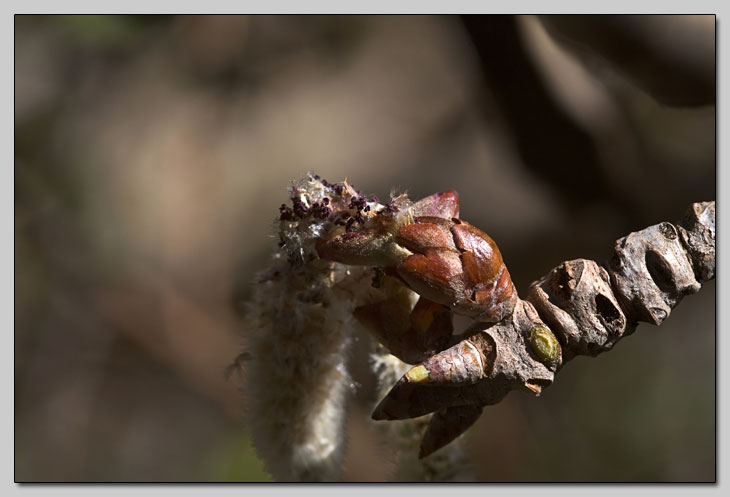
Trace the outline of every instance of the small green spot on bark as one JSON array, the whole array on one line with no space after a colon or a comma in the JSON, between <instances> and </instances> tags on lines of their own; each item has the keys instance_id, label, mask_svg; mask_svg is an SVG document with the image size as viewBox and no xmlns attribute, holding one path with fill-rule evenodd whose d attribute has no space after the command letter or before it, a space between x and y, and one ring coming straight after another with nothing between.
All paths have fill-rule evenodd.
<instances>
[{"instance_id":1,"label":"small green spot on bark","mask_svg":"<svg viewBox=\"0 0 730 497\"><path fill-rule=\"evenodd\" d=\"M558 340L550 330L545 327L539 326L531 328L529 335L529 343L533 351L543 363L553 363L558 359L560 352L560 346Z\"/></svg>"}]
</instances>

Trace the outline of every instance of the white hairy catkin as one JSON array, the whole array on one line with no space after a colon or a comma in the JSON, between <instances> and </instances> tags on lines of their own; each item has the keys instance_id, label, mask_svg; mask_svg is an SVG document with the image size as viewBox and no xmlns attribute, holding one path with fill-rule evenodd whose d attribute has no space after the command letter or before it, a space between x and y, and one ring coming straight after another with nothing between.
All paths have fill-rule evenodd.
<instances>
[{"instance_id":1,"label":"white hairy catkin","mask_svg":"<svg viewBox=\"0 0 730 497\"><path fill-rule=\"evenodd\" d=\"M314 252L314 243L323 228L324 220L308 219L300 222L281 222L280 233L286 243L275 253L271 266L259 275L246 314L245 349L249 359L245 364L245 378L243 390L246 400L246 416L253 443L268 470L277 481L337 481L341 476L345 444L344 428L347 394L353 387L346 365L354 319L352 312L358 301L357 289L369 287L369 271L365 268L355 268L320 260ZM293 188L306 206L322 198L326 193L313 177L307 176Z\"/></svg>"},{"instance_id":2,"label":"white hairy catkin","mask_svg":"<svg viewBox=\"0 0 730 497\"><path fill-rule=\"evenodd\" d=\"M340 265L324 275L308 269L292 271L281 265L280 279L259 284L252 306L246 348L251 357L246 367L246 380L244 390L247 402L247 416L253 443L269 471L277 481L337 481L341 475L345 444L343 428L346 412L346 396L353 386L346 365L353 311L340 294L335 283L353 275Z\"/></svg>"},{"instance_id":3,"label":"white hairy catkin","mask_svg":"<svg viewBox=\"0 0 730 497\"><path fill-rule=\"evenodd\" d=\"M315 247L316 240L337 226L332 222L340 214L352 213L351 198L364 198L345 182L334 186L309 173L291 188L291 201L300 209L298 214L283 206L278 228L280 247L274 254L270 267L257 275L251 301L247 303L245 338L244 386L247 421L253 443L266 468L277 481L337 481L341 479L346 441L344 432L348 395L355 387L346 366L354 331L362 328L352 315L355 307L383 299L383 290L372 287L372 268L363 266L348 266L319 259ZM414 420L377 423L391 445L400 453L399 468L395 478L401 481L463 481L466 465L462 446L456 442L420 462L415 456L428 416ZM372 370L378 379L378 401L409 367L380 347L381 352L373 355ZM408 198L401 196L390 201L399 215L407 215ZM315 215L324 205L331 209L331 214ZM366 203L372 210L384 208L374 201ZM418 296L406 289L414 305Z\"/></svg>"}]
</instances>

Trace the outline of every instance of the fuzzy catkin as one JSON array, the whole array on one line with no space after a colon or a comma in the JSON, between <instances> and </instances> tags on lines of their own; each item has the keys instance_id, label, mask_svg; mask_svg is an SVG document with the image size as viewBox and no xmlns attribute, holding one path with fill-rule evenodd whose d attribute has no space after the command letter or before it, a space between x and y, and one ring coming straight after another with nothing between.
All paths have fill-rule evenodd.
<instances>
[{"instance_id":1,"label":"fuzzy catkin","mask_svg":"<svg viewBox=\"0 0 730 497\"><path fill-rule=\"evenodd\" d=\"M292 269L286 264L279 264L280 279L259 284L251 311L251 325L248 331L247 349L252 357L247 366L245 389L248 421L254 445L274 478L279 481L335 481L340 478L345 447L343 428L346 412L346 398L352 384L346 365L347 352L350 344L352 309L338 293L337 283L353 274L339 264L325 272L308 267Z\"/></svg>"},{"instance_id":2,"label":"fuzzy catkin","mask_svg":"<svg viewBox=\"0 0 730 497\"><path fill-rule=\"evenodd\" d=\"M337 481L341 476L345 444L344 429L347 395L353 386L346 364L354 324L353 312L360 290L369 288L369 272L365 267L355 268L321 260L316 255L314 244L323 231L329 228L328 221L313 214L284 220L283 214L279 227L280 247L274 254L271 266L260 274L255 282L252 300L248 303L245 349L250 358L245 367L244 394L246 398L246 415L253 443L271 475L278 481ZM299 203L300 212L329 196L334 204L338 202L330 190L312 175L308 175L291 188L291 198Z\"/></svg>"}]
</instances>

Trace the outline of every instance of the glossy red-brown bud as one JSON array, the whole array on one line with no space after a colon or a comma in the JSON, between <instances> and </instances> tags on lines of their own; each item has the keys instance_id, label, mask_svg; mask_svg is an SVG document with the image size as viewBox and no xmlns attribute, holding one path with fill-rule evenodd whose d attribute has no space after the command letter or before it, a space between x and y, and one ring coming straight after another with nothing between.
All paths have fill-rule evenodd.
<instances>
[{"instance_id":1,"label":"glossy red-brown bud","mask_svg":"<svg viewBox=\"0 0 730 497\"><path fill-rule=\"evenodd\" d=\"M429 300L448 307L452 311L485 322L498 322L511 314L517 299L516 292L496 244L488 235L466 222L458 219L459 209L458 194L452 190L427 196L410 206L404 216L376 215L359 231L340 233L318 241L316 248L319 256L325 259L351 265L368 265L389 268L414 291ZM376 311L371 309L372 319Z\"/></svg>"},{"instance_id":2,"label":"glossy red-brown bud","mask_svg":"<svg viewBox=\"0 0 730 497\"><path fill-rule=\"evenodd\" d=\"M413 290L431 300L447 306L456 312L484 322L498 322L510 315L517 300L517 295L496 243L488 235L466 222L455 218L448 220L431 217L415 218L415 223L401 228L396 238L397 242L414 253L397 266L398 274Z\"/></svg>"}]
</instances>

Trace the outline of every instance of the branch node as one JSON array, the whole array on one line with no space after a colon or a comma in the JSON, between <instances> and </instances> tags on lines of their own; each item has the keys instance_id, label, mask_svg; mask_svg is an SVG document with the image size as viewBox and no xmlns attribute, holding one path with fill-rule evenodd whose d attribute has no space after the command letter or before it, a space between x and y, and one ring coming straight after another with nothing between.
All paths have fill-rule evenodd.
<instances>
[{"instance_id":1,"label":"branch node","mask_svg":"<svg viewBox=\"0 0 730 497\"><path fill-rule=\"evenodd\" d=\"M667 221L630 234L616 241L614 249L615 253L608 266L614 289L624 310L631 320L643 321L658 325L664 321L684 295L695 293L700 290L700 284L695 278L694 270L688 255L683 246L676 226Z\"/></svg>"},{"instance_id":2,"label":"branch node","mask_svg":"<svg viewBox=\"0 0 730 497\"><path fill-rule=\"evenodd\" d=\"M596 355L611 348L621 337L633 331L611 288L608 272L592 260L578 259L564 262L530 286L527 299L533 304L541 316L551 327L564 347L564 362L577 355Z\"/></svg>"}]
</instances>

